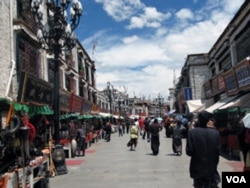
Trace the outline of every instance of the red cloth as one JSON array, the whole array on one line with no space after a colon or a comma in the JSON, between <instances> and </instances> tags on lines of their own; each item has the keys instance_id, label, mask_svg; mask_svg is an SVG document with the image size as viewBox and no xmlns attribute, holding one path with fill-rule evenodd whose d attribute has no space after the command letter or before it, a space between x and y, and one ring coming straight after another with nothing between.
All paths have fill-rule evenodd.
<instances>
[{"instance_id":1,"label":"red cloth","mask_svg":"<svg viewBox=\"0 0 250 188\"><path fill-rule=\"evenodd\" d=\"M30 123L28 118L25 114L22 118L22 120L23 124L29 128L29 140L32 141L35 139L36 135L36 130L33 124Z\"/></svg>"},{"instance_id":2,"label":"red cloth","mask_svg":"<svg viewBox=\"0 0 250 188\"><path fill-rule=\"evenodd\" d=\"M140 128L144 128L144 122L142 118L140 117L139 116L139 120L138 120Z\"/></svg>"},{"instance_id":3,"label":"red cloth","mask_svg":"<svg viewBox=\"0 0 250 188\"><path fill-rule=\"evenodd\" d=\"M64 145L70 143L70 140L68 139L61 139L60 142L60 144Z\"/></svg>"},{"instance_id":4,"label":"red cloth","mask_svg":"<svg viewBox=\"0 0 250 188\"><path fill-rule=\"evenodd\" d=\"M234 149L240 149L238 140L237 135L229 135L228 138L228 144L229 148Z\"/></svg>"}]
</instances>

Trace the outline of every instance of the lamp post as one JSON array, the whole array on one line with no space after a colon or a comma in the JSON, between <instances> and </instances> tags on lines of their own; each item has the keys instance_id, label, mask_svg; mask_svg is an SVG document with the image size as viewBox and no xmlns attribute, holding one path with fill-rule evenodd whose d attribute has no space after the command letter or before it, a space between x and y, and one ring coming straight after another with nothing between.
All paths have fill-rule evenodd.
<instances>
[{"instance_id":1,"label":"lamp post","mask_svg":"<svg viewBox=\"0 0 250 188\"><path fill-rule=\"evenodd\" d=\"M60 64L60 56L62 53L62 51L70 50L74 47L76 43L76 39L73 32L75 30L79 23L82 12L82 7L81 3L77 0L72 1L72 5L70 9L70 24L67 23L67 9L72 0L61 0L59 4L59 0L47 0L44 2L41 0L32 0L31 5L31 9L35 16L36 21L38 29L37 34L38 41L43 49L53 52L54 56L54 64L53 68L54 80L53 79L54 85L53 92L54 94L53 99L54 121L54 131L55 149L51 155L55 164L56 170L57 175L65 174L68 172L65 161L65 156L64 152L63 147L60 143L60 125L59 127L60 119L60 107L59 103L60 81L60 76L59 72Z\"/></svg>"},{"instance_id":2,"label":"lamp post","mask_svg":"<svg viewBox=\"0 0 250 188\"><path fill-rule=\"evenodd\" d=\"M118 100L118 105L119 117L120 120L121 116L120 118L121 115L121 107L122 99L120 97Z\"/></svg>"},{"instance_id":3,"label":"lamp post","mask_svg":"<svg viewBox=\"0 0 250 188\"><path fill-rule=\"evenodd\" d=\"M71 18L70 20L70 24L67 23L67 9L72 0L61 0L59 4L59 0L47 0L45 3L41 0L32 0L31 5L31 9L35 16L36 21L38 29L37 34L38 41L43 49L50 51L54 53L54 66L53 70L54 76L54 85L53 92L54 94L53 99L54 121L54 134L55 144L60 144L59 122L60 114L59 101L60 79L59 69L60 65L60 56L63 51L70 50L74 47L76 43L76 39L73 33L79 23L82 12L82 7L81 3L77 0L72 1L72 5L70 9L70 14ZM44 17L44 12L48 13Z\"/></svg>"},{"instance_id":4,"label":"lamp post","mask_svg":"<svg viewBox=\"0 0 250 188\"><path fill-rule=\"evenodd\" d=\"M116 99L117 95L117 90L115 89L114 88L112 84L108 81L107 84L107 88L108 89L104 90L106 96L108 96L110 108L110 113L112 117L113 111L113 107L112 103L113 105L113 100ZM111 116L110 121L112 124L112 118Z\"/></svg>"},{"instance_id":5,"label":"lamp post","mask_svg":"<svg viewBox=\"0 0 250 188\"><path fill-rule=\"evenodd\" d=\"M159 112L160 118L162 116L161 113L161 108L163 100L162 96L161 96L159 92L158 97L158 102L159 108Z\"/></svg>"},{"instance_id":6,"label":"lamp post","mask_svg":"<svg viewBox=\"0 0 250 188\"><path fill-rule=\"evenodd\" d=\"M110 109L110 113L111 117L113 112L112 111L112 99L111 92L113 88L113 87L110 82L107 82L107 94L109 101L110 107L109 111ZM112 122L112 116L110 119L110 122Z\"/></svg>"}]
</instances>

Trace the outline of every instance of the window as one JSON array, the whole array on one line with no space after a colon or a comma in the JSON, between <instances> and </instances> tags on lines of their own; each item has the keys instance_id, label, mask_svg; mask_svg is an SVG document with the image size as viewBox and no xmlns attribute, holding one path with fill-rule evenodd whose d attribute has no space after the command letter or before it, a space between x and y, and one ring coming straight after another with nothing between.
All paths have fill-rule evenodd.
<instances>
[{"instance_id":1,"label":"window","mask_svg":"<svg viewBox=\"0 0 250 188\"><path fill-rule=\"evenodd\" d=\"M40 63L40 55L38 51L38 50L25 40L19 37L17 39L17 71L19 76L22 71L27 72L28 72L39 77Z\"/></svg>"},{"instance_id":2,"label":"window","mask_svg":"<svg viewBox=\"0 0 250 188\"><path fill-rule=\"evenodd\" d=\"M66 75L65 76L65 86L68 92L69 90L70 92L71 87L70 89L70 76Z\"/></svg>"},{"instance_id":3,"label":"window","mask_svg":"<svg viewBox=\"0 0 250 188\"><path fill-rule=\"evenodd\" d=\"M250 52L250 36L249 38L250 33L250 29L249 25L250 21L249 21L245 28L239 33L235 40L236 41L236 45L237 61L239 62L243 60L245 58L249 56Z\"/></svg>"},{"instance_id":4,"label":"window","mask_svg":"<svg viewBox=\"0 0 250 188\"><path fill-rule=\"evenodd\" d=\"M54 70L53 72L54 68L54 64L53 59L48 59L48 82L50 83L54 83Z\"/></svg>"},{"instance_id":5,"label":"window","mask_svg":"<svg viewBox=\"0 0 250 188\"><path fill-rule=\"evenodd\" d=\"M27 25L35 34L37 30L37 28L36 23L34 17L34 16L31 11L31 0L18 0L17 3L17 17L22 20L23 20L23 24L24 22L26 27Z\"/></svg>"},{"instance_id":6,"label":"window","mask_svg":"<svg viewBox=\"0 0 250 188\"><path fill-rule=\"evenodd\" d=\"M83 97L84 99L84 84L81 80L79 83L79 96Z\"/></svg>"},{"instance_id":7,"label":"window","mask_svg":"<svg viewBox=\"0 0 250 188\"><path fill-rule=\"evenodd\" d=\"M86 65L86 81L89 82L89 67L90 66Z\"/></svg>"}]
</instances>

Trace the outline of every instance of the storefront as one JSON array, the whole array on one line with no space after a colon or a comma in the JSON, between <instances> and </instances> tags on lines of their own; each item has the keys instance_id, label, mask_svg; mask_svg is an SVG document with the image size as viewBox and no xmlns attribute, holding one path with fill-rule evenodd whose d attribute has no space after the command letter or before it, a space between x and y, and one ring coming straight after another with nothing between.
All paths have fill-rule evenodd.
<instances>
[{"instance_id":1,"label":"storefront","mask_svg":"<svg viewBox=\"0 0 250 188\"><path fill-rule=\"evenodd\" d=\"M235 151L235 150L239 151L240 148L238 140L237 135L241 127L242 126L240 122L245 115L250 112L250 92L249 94L250 88L250 61L247 59L245 59L234 67L235 68L224 73L224 78L226 87L226 91L230 99L224 104L219 107L213 111L215 116L219 121L218 122L221 128L220 130L224 136L224 144L228 147L229 151Z\"/></svg>"},{"instance_id":2,"label":"storefront","mask_svg":"<svg viewBox=\"0 0 250 188\"><path fill-rule=\"evenodd\" d=\"M218 109L224 105L234 100L237 96L230 96L232 97L227 97L218 101L212 105L205 109L205 111L209 112L210 113L214 113L214 111Z\"/></svg>"}]
</instances>

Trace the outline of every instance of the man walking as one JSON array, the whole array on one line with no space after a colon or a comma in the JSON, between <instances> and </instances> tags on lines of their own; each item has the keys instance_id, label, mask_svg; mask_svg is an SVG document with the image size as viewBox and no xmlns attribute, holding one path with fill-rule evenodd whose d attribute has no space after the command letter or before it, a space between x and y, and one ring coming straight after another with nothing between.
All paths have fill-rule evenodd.
<instances>
[{"instance_id":1,"label":"man walking","mask_svg":"<svg viewBox=\"0 0 250 188\"><path fill-rule=\"evenodd\" d=\"M85 156L85 141L86 133L84 129L84 126L82 125L80 125L77 130L77 134L76 138L77 144L77 155L80 156L82 152L82 156Z\"/></svg>"},{"instance_id":2,"label":"man walking","mask_svg":"<svg viewBox=\"0 0 250 188\"><path fill-rule=\"evenodd\" d=\"M129 134L130 123L130 119L128 118L126 118L125 121L126 129L126 133Z\"/></svg>"},{"instance_id":3,"label":"man walking","mask_svg":"<svg viewBox=\"0 0 250 188\"><path fill-rule=\"evenodd\" d=\"M194 182L194 188L208 188L217 187L217 185L214 185L214 178L217 172L217 167L219 160L219 156L220 138L219 133L214 127L214 120L209 118L212 116L207 112L203 111L198 116L198 122L199 126L195 128L190 130L188 133L186 149L186 154L191 157L190 165L189 169L191 178L193 178Z\"/></svg>"},{"instance_id":4,"label":"man walking","mask_svg":"<svg viewBox=\"0 0 250 188\"><path fill-rule=\"evenodd\" d=\"M158 155L159 151L160 141L160 137L159 133L162 129L161 125L158 123L158 119L154 119L153 123L150 125L149 126L149 131L151 134L151 149L153 153L153 155Z\"/></svg>"},{"instance_id":5,"label":"man walking","mask_svg":"<svg viewBox=\"0 0 250 188\"><path fill-rule=\"evenodd\" d=\"M150 139L149 124L150 122L147 116L144 121L144 131L143 138L144 140L146 136L147 138L147 140L149 143Z\"/></svg>"}]
</instances>

